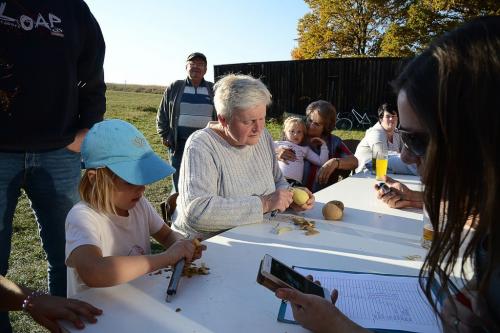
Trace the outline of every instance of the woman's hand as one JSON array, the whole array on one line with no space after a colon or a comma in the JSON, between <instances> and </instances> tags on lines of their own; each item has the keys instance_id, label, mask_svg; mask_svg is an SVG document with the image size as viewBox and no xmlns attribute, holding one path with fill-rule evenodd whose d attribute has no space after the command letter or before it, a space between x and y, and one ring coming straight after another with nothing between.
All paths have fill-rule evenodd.
<instances>
[{"instance_id":1,"label":"woman's hand","mask_svg":"<svg viewBox=\"0 0 500 333\"><path fill-rule=\"evenodd\" d=\"M390 208L403 208L407 207L422 208L423 206L423 199L422 192L418 191L414 191L410 189L405 185L387 176L383 176L383 181L390 187L390 192L384 193L382 189L379 188L378 184L375 185L375 189L377 190L377 198L380 199L387 204Z\"/></svg>"},{"instance_id":2,"label":"woman's hand","mask_svg":"<svg viewBox=\"0 0 500 333\"><path fill-rule=\"evenodd\" d=\"M79 329L83 329L85 325L80 317L85 318L88 322L93 323L97 322L96 316L101 315L103 311L85 302L73 299L68 299L60 297L47 295L42 295L34 298L33 299L28 307L28 312L36 322L45 327L51 332L56 333L62 332L56 320L67 320L73 323L74 326Z\"/></svg>"},{"instance_id":3,"label":"woman's hand","mask_svg":"<svg viewBox=\"0 0 500 333\"><path fill-rule=\"evenodd\" d=\"M474 332L498 332L500 328L496 326L488 315L488 310L485 301L481 299L476 291L472 291L465 288L460 290L462 297L470 302L467 306L463 304L463 301L458 301L456 296L449 297L444 301L442 311L444 332L459 332L463 333Z\"/></svg>"},{"instance_id":4,"label":"woman's hand","mask_svg":"<svg viewBox=\"0 0 500 333\"><path fill-rule=\"evenodd\" d=\"M280 147L279 146L276 150L276 156L278 160L283 162L287 165L289 161L293 162L297 160L296 155L294 150L290 148Z\"/></svg>"},{"instance_id":5,"label":"woman's hand","mask_svg":"<svg viewBox=\"0 0 500 333\"><path fill-rule=\"evenodd\" d=\"M309 196L309 199L302 205L300 205L300 206L293 202L292 203L290 206L294 211L303 211L311 209L314 206L315 198L311 191L305 187L300 187L300 189L305 191Z\"/></svg>"},{"instance_id":6,"label":"woman's hand","mask_svg":"<svg viewBox=\"0 0 500 333\"><path fill-rule=\"evenodd\" d=\"M277 210L281 212L285 211L289 207L293 201L293 194L290 190L286 189L279 189L274 192L268 195L262 196L260 197L262 201L263 207L263 213L271 212L272 211Z\"/></svg>"},{"instance_id":7,"label":"woman's hand","mask_svg":"<svg viewBox=\"0 0 500 333\"><path fill-rule=\"evenodd\" d=\"M276 296L281 299L289 301L292 309L295 320L304 327L314 332L356 332L360 331L365 332L365 330L354 323L343 314L335 307L335 303L338 297L338 293L335 289L331 295L331 302L319 296L309 294L305 294L293 289L285 288L280 288L276 290Z\"/></svg>"},{"instance_id":8,"label":"woman's hand","mask_svg":"<svg viewBox=\"0 0 500 333\"><path fill-rule=\"evenodd\" d=\"M339 167L340 163L339 159L335 158L328 160L318 171L318 183L321 184L326 184L332 173Z\"/></svg>"}]
</instances>

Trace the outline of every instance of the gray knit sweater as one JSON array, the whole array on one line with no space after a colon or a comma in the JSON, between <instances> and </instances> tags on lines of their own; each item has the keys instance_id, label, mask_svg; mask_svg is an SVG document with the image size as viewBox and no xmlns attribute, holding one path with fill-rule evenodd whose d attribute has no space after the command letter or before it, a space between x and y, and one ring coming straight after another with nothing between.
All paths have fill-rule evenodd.
<instances>
[{"instance_id":1,"label":"gray knit sweater","mask_svg":"<svg viewBox=\"0 0 500 333\"><path fill-rule=\"evenodd\" d=\"M179 196L177 200L177 216L173 228L191 237L200 237L204 239L236 226L255 223L261 223L263 219L263 209L260 195L269 194L280 188L286 188L288 185L279 168L274 151L272 137L268 131L264 130L257 144L240 147L232 146L209 127L215 123L211 122L206 128L194 132L187 141L180 170L179 187Z\"/></svg>"}]
</instances>

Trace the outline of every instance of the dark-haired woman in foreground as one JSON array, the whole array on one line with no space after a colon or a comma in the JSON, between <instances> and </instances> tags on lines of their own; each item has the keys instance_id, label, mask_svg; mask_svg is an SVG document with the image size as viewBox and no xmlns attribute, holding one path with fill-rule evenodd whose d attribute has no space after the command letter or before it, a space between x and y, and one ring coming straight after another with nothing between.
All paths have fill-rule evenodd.
<instances>
[{"instance_id":1,"label":"dark-haired woman in foreground","mask_svg":"<svg viewBox=\"0 0 500 333\"><path fill-rule=\"evenodd\" d=\"M443 309L439 314L446 332L500 332L500 227L498 211L500 207L500 98L500 17L484 17L469 22L436 40L427 50L410 62L395 82L394 87L398 94L398 104L402 137L405 146L401 156L406 163L417 163L425 187L424 203L436 233L420 274L423 289L437 312L436 302L430 292L437 275L441 281L441 291L447 295ZM315 296L307 295L288 289L278 289L277 296L292 303L295 319L305 327L317 332L352 332L365 330L344 316L334 305L338 294L335 290L332 295L333 304ZM470 303L470 308L449 293L449 281L456 263L462 269L460 248L464 249L462 261L471 263L475 276L471 279L465 280L463 292ZM464 243L464 227L471 219L476 231L470 233Z\"/></svg>"}]
</instances>

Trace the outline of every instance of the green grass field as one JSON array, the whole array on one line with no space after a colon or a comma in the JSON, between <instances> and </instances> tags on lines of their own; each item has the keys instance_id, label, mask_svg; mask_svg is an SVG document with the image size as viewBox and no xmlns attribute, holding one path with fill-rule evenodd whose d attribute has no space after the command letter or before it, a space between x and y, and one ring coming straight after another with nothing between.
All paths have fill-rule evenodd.
<instances>
[{"instance_id":1,"label":"green grass field","mask_svg":"<svg viewBox=\"0 0 500 333\"><path fill-rule=\"evenodd\" d=\"M27 199L24 193L20 198L14 219L14 232L8 277L17 283L36 289L46 289L46 263L38 235L38 229ZM165 150L156 131L155 122L156 110L160 102L162 94L115 91L108 90L107 95L107 107L106 118L119 118L130 122L143 132L153 148L162 158L167 159ZM170 179L165 179L147 187L145 194L149 201L159 210L159 203L169 194L171 187ZM36 324L30 317L21 312L12 312L11 316L14 332L26 333L39 332L47 332ZM344 139L361 139L364 131L335 131L337 135ZM280 136L281 124L277 122L270 122L266 125L276 140Z\"/></svg>"}]
</instances>

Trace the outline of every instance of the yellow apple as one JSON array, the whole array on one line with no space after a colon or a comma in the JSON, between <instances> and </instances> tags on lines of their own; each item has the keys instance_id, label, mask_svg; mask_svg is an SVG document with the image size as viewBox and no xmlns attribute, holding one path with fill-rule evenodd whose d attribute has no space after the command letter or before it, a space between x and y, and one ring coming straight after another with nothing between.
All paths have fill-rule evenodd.
<instances>
[{"instance_id":1,"label":"yellow apple","mask_svg":"<svg viewBox=\"0 0 500 333\"><path fill-rule=\"evenodd\" d=\"M309 199L309 194L305 191L303 189L297 188L293 188L293 200L297 205L301 206L306 203Z\"/></svg>"},{"instance_id":2,"label":"yellow apple","mask_svg":"<svg viewBox=\"0 0 500 333\"><path fill-rule=\"evenodd\" d=\"M335 200L334 200L327 203L323 206L322 213L325 219L330 220L341 220L343 216L344 205L341 201Z\"/></svg>"}]
</instances>

